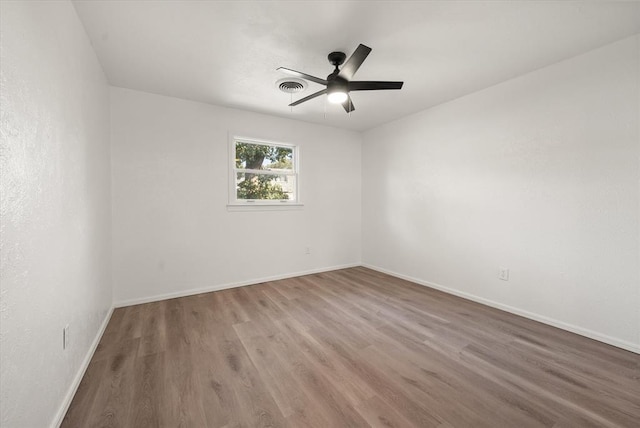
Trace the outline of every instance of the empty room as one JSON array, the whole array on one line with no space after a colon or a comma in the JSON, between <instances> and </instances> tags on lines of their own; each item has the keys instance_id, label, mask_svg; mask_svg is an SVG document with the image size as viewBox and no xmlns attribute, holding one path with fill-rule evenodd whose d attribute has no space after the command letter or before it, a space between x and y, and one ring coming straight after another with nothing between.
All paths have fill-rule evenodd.
<instances>
[{"instance_id":1,"label":"empty room","mask_svg":"<svg viewBox=\"0 0 640 428\"><path fill-rule=\"evenodd\" d=\"M488 427L640 427L640 1L372 1L0 0L0 428L139 427Z\"/></svg>"}]
</instances>

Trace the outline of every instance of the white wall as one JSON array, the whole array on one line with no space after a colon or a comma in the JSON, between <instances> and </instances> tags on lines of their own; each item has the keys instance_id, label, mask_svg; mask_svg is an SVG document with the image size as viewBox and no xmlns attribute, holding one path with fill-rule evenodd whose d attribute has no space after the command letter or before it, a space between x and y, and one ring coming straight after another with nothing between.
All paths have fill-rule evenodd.
<instances>
[{"instance_id":1,"label":"white wall","mask_svg":"<svg viewBox=\"0 0 640 428\"><path fill-rule=\"evenodd\" d=\"M363 150L363 263L542 320L640 352L639 183L639 36L635 36L364 133ZM508 267L512 276L508 282L497 280L499 266Z\"/></svg>"},{"instance_id":2,"label":"white wall","mask_svg":"<svg viewBox=\"0 0 640 428\"><path fill-rule=\"evenodd\" d=\"M360 176L361 134L301 122L118 88L111 88L113 217L113 260L114 300L117 305L235 284L360 263L361 219ZM228 131L251 137L299 144L301 151L301 193L304 206L301 210L285 211L231 212L227 211L228 191ZM310 247L311 255L304 255L305 247Z\"/></svg>"},{"instance_id":3,"label":"white wall","mask_svg":"<svg viewBox=\"0 0 640 428\"><path fill-rule=\"evenodd\" d=\"M56 413L62 413L111 306L110 249L110 204L109 93L105 78L72 5L68 2L3 2L1 6L1 158L1 223L0 348L1 364L0 399L0 426L5 427L44 427L57 422ZM62 331L65 324L70 324L70 341L68 350L62 350Z\"/></svg>"}]
</instances>

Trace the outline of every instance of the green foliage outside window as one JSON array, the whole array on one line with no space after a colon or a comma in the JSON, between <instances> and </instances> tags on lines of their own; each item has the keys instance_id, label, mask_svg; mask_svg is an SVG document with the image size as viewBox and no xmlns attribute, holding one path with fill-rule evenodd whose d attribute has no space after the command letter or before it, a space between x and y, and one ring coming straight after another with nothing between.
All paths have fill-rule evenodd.
<instances>
[{"instance_id":1,"label":"green foliage outside window","mask_svg":"<svg viewBox=\"0 0 640 428\"><path fill-rule=\"evenodd\" d=\"M293 148L237 142L235 161L237 169L254 170L293 170ZM276 200L289 199L289 195L284 190L281 184L277 182L279 176L275 175L246 172L239 172L237 178L237 199Z\"/></svg>"}]
</instances>

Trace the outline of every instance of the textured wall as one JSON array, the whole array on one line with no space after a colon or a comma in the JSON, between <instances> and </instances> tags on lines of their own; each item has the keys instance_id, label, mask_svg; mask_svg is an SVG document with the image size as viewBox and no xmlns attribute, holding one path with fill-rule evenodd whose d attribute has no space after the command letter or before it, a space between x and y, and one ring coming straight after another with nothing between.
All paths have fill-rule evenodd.
<instances>
[{"instance_id":1,"label":"textured wall","mask_svg":"<svg viewBox=\"0 0 640 428\"><path fill-rule=\"evenodd\" d=\"M363 144L363 262L422 281L441 285L457 293L469 296L635 350L640 352L639 167L640 144L639 127L639 56L638 35L367 132ZM500 265L511 269L508 283L497 279Z\"/></svg>"},{"instance_id":2,"label":"textured wall","mask_svg":"<svg viewBox=\"0 0 640 428\"><path fill-rule=\"evenodd\" d=\"M0 393L0 426L5 427L45 427L53 422L111 305L110 256L110 171L108 86L72 5L67 2L3 2L1 6L1 168L1 229L0 342L1 370ZM62 350L62 331L65 324L70 324L70 341L68 350Z\"/></svg>"},{"instance_id":3,"label":"textured wall","mask_svg":"<svg viewBox=\"0 0 640 428\"><path fill-rule=\"evenodd\" d=\"M117 88L111 90L112 114L113 232L114 301L118 304L122 302L183 293L200 288L208 288L360 262L361 219L360 182L361 135L357 133L286 119ZM304 206L301 210L285 211L227 212L229 131L252 137L299 144L301 151L301 196ZM305 254L305 247L311 248L311 254Z\"/></svg>"}]
</instances>

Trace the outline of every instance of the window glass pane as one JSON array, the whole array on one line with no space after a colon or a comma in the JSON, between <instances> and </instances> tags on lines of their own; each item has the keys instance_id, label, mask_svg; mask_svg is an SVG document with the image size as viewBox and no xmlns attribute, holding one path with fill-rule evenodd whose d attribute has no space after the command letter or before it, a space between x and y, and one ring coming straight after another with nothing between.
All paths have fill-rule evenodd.
<instances>
[{"instance_id":1,"label":"window glass pane","mask_svg":"<svg viewBox=\"0 0 640 428\"><path fill-rule=\"evenodd\" d=\"M263 200L286 200L295 201L296 179L295 175L288 175L258 174L241 172L236 174L236 196L238 200L244 199Z\"/></svg>"},{"instance_id":2,"label":"window glass pane","mask_svg":"<svg viewBox=\"0 0 640 428\"><path fill-rule=\"evenodd\" d=\"M236 168L243 169L266 170L279 171L277 170L288 171L293 171L293 148L287 147L264 145L241 142L236 142L236 149L235 160Z\"/></svg>"}]
</instances>

